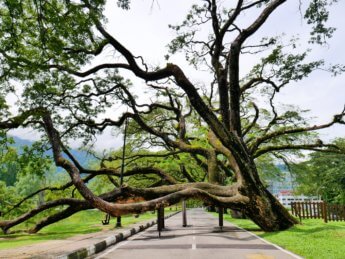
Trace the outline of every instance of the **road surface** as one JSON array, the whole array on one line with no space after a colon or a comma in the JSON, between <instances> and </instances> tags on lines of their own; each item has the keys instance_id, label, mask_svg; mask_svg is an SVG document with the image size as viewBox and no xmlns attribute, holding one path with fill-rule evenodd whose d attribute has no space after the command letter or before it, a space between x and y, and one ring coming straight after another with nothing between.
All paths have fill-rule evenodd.
<instances>
[{"instance_id":1,"label":"road surface","mask_svg":"<svg viewBox=\"0 0 345 259\"><path fill-rule=\"evenodd\" d=\"M229 223L224 221L224 226L222 232L218 226L218 219L201 209L193 209L187 211L187 227L182 227L182 215L180 213L166 220L165 224L166 230L161 232L161 238L158 237L157 226L153 226L145 231L133 236L127 240L110 247L101 253L90 258L99 259L113 258L120 259L136 258L141 259L206 259L227 259L231 258L238 259L291 259L299 257L266 242L246 231L238 228Z\"/></svg>"}]
</instances>

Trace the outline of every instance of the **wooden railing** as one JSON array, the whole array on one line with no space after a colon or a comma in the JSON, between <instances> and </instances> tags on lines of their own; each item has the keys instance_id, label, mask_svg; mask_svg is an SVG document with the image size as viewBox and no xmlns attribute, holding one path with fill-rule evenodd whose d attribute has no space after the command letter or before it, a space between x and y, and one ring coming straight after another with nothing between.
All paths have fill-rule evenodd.
<instances>
[{"instance_id":1,"label":"wooden railing","mask_svg":"<svg viewBox=\"0 0 345 259\"><path fill-rule=\"evenodd\" d=\"M329 204L325 202L291 202L291 211L293 215L298 217L301 219L299 220L303 219L322 218L326 223L329 221L345 221L345 205L331 204Z\"/></svg>"}]
</instances>

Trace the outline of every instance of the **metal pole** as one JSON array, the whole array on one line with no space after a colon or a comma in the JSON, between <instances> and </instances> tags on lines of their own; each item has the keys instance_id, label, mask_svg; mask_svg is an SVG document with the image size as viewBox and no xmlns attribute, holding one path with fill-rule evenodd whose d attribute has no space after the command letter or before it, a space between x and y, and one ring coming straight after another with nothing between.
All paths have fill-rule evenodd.
<instances>
[{"instance_id":1,"label":"metal pole","mask_svg":"<svg viewBox=\"0 0 345 259\"><path fill-rule=\"evenodd\" d=\"M159 237L161 237L162 225L162 212L161 208L158 208L157 211L157 228L159 235Z\"/></svg>"},{"instance_id":2,"label":"metal pole","mask_svg":"<svg viewBox=\"0 0 345 259\"><path fill-rule=\"evenodd\" d=\"M120 189L122 188L123 184L123 176L125 165L125 159L126 143L126 139L127 131L128 121L126 117L125 122L125 127L124 132L123 145L122 156L122 160L120 176ZM117 219L116 227L120 227L122 226L121 221L121 216L118 216Z\"/></svg>"},{"instance_id":3,"label":"metal pole","mask_svg":"<svg viewBox=\"0 0 345 259\"><path fill-rule=\"evenodd\" d=\"M221 231L222 231L223 225L223 214L224 210L223 212L223 207L219 206L218 211L219 209L218 213L219 211L219 226Z\"/></svg>"},{"instance_id":4,"label":"metal pole","mask_svg":"<svg viewBox=\"0 0 345 259\"><path fill-rule=\"evenodd\" d=\"M116 228L118 228L122 227L121 222L121 216L119 216L117 217Z\"/></svg>"},{"instance_id":5,"label":"metal pole","mask_svg":"<svg viewBox=\"0 0 345 259\"><path fill-rule=\"evenodd\" d=\"M187 223L186 210L186 202L184 199L182 202L182 211L183 223L183 227L187 227Z\"/></svg>"},{"instance_id":6,"label":"metal pole","mask_svg":"<svg viewBox=\"0 0 345 259\"><path fill-rule=\"evenodd\" d=\"M120 178L120 188L122 188L123 184L123 176L125 165L125 159L126 143L126 139L128 123L128 119L126 117L125 121L125 125L124 134L123 142L122 159L121 169Z\"/></svg>"},{"instance_id":7,"label":"metal pole","mask_svg":"<svg viewBox=\"0 0 345 259\"><path fill-rule=\"evenodd\" d=\"M161 207L161 213L162 219L161 217L162 223L162 229L165 229L165 214L164 207Z\"/></svg>"}]
</instances>

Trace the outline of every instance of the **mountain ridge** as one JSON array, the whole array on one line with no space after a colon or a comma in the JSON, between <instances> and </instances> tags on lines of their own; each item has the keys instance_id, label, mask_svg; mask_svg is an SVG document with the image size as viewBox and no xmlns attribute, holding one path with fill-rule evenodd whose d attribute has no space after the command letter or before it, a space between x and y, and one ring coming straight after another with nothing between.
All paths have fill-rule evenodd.
<instances>
[{"instance_id":1,"label":"mountain ridge","mask_svg":"<svg viewBox=\"0 0 345 259\"><path fill-rule=\"evenodd\" d=\"M85 151L75 149L71 149L70 151L71 153L75 158L82 166L86 166L92 161L92 157ZM30 146L35 142L33 141L21 138L17 136L12 136L12 135L9 137L13 138L13 139L15 143L11 145L19 150L25 146ZM49 156L53 159L53 155L51 150L49 150L44 153L44 154Z\"/></svg>"}]
</instances>

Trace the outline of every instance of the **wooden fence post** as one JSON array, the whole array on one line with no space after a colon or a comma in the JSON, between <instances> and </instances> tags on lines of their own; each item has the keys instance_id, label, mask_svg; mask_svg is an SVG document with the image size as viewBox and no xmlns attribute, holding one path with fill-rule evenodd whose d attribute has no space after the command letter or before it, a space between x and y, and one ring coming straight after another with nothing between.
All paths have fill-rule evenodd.
<instances>
[{"instance_id":1,"label":"wooden fence post","mask_svg":"<svg viewBox=\"0 0 345 259\"><path fill-rule=\"evenodd\" d=\"M301 214L301 207L300 202L296 202L296 211L298 214L296 215L300 216Z\"/></svg>"},{"instance_id":2,"label":"wooden fence post","mask_svg":"<svg viewBox=\"0 0 345 259\"><path fill-rule=\"evenodd\" d=\"M322 215L325 223L329 222L328 221L327 209L327 205L326 202L323 202L322 205Z\"/></svg>"},{"instance_id":3,"label":"wooden fence post","mask_svg":"<svg viewBox=\"0 0 345 259\"><path fill-rule=\"evenodd\" d=\"M313 202L307 201L305 202L291 202L291 212L294 216L299 217L301 223L303 218L304 219L322 218L326 224L328 221L345 221L345 206L338 204L329 204L323 201L321 202Z\"/></svg>"},{"instance_id":4,"label":"wooden fence post","mask_svg":"<svg viewBox=\"0 0 345 259\"><path fill-rule=\"evenodd\" d=\"M291 207L291 213L294 215L296 215L295 208L295 202L292 202L290 203Z\"/></svg>"}]
</instances>

